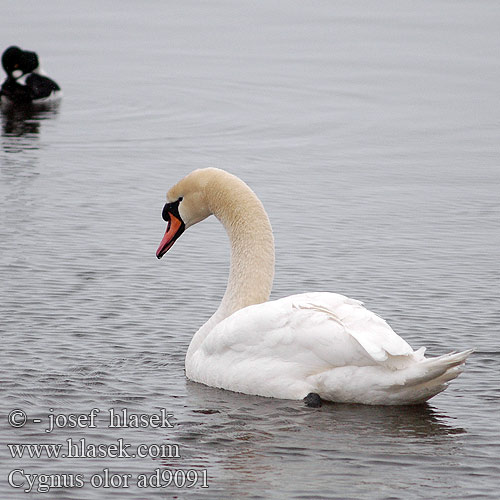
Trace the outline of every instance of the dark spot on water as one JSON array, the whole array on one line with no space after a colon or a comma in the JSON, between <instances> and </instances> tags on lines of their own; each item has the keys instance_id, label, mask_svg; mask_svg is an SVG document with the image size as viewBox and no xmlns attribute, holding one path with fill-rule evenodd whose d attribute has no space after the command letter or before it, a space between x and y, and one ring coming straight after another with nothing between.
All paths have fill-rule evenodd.
<instances>
[{"instance_id":1,"label":"dark spot on water","mask_svg":"<svg viewBox=\"0 0 500 500\"><path fill-rule=\"evenodd\" d=\"M220 413L220 411L219 410L211 409L201 409L197 410L192 410L193 413L207 414L207 415L211 414Z\"/></svg>"}]
</instances>

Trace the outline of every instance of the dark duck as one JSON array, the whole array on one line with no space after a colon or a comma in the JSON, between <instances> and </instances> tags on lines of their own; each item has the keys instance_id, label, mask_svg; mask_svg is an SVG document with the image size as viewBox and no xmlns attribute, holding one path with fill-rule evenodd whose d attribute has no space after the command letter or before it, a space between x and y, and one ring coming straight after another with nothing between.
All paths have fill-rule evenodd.
<instances>
[{"instance_id":1,"label":"dark duck","mask_svg":"<svg viewBox=\"0 0 500 500\"><path fill-rule=\"evenodd\" d=\"M2 56L2 65L7 75L7 79L3 82L0 92L2 104L9 104L20 105L57 102L60 98L62 93L58 84L44 74L40 67L38 57L35 52L26 51L16 46L11 46L5 50Z\"/></svg>"}]
</instances>

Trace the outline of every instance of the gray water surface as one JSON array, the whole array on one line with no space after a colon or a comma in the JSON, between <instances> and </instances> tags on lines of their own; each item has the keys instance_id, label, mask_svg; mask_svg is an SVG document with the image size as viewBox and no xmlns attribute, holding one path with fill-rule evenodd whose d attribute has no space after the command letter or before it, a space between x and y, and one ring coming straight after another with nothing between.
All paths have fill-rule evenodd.
<instances>
[{"instance_id":1,"label":"gray water surface","mask_svg":"<svg viewBox=\"0 0 500 500\"><path fill-rule=\"evenodd\" d=\"M0 145L0 325L2 343L0 419L0 498L36 497L87 500L114 498L410 499L419 498L497 498L500 485L500 265L500 103L500 3L492 1L468 2L428 1L332 2L266 1L30 2L19 0L2 9L0 40L2 49L14 43L38 52L46 72L62 86L65 96L60 108L23 116L3 113ZM464 374L425 406L384 408L329 404L309 410L302 403L247 396L198 385L184 379L184 356L193 334L215 309L225 289L229 252L224 231L213 218L188 231L161 262L154 255L166 226L160 217L166 190L189 171L206 166L222 167L243 178L263 200L275 230L277 264L273 298L305 291L328 290L357 298L386 319L413 347L427 346L430 356L475 347ZM68 438L93 444L115 444L122 438L135 454L140 444L177 444L180 455L161 458L13 458L7 444L65 444ZM21 468L25 474L82 474L85 485L29 494L8 484L8 472ZM156 471L187 470L207 478L209 487L137 488L137 476ZM174 427L108 428L108 409L155 415L165 408ZM87 414L94 408L100 410L94 427L58 428L45 433L52 415ZM92 487L89 480L105 468L112 474L131 474L130 487ZM8 426L7 415L15 408L25 412L29 421L19 429ZM15 486L23 482L20 472L10 477Z\"/></svg>"}]
</instances>

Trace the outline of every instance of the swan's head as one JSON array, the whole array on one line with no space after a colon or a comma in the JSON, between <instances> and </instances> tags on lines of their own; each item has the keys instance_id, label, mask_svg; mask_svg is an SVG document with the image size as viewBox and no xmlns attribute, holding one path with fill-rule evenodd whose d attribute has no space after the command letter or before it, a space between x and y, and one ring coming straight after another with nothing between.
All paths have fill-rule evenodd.
<instances>
[{"instance_id":1,"label":"swan's head","mask_svg":"<svg viewBox=\"0 0 500 500\"><path fill-rule=\"evenodd\" d=\"M187 228L203 220L213 213L212 212L207 202L206 192L208 183L219 172L223 172L216 169L208 168L210 169L197 170L193 171L170 189L167 194L167 202L163 208L162 217L167 222L167 226L165 234L157 250L156 255L159 260L172 246L175 242Z\"/></svg>"}]
</instances>

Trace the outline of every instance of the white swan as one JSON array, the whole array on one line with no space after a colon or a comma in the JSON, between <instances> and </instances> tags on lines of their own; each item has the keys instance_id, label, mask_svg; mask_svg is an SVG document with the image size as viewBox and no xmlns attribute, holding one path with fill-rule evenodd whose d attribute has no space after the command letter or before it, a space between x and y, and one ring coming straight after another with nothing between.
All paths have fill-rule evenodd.
<instances>
[{"instance_id":1,"label":"white swan","mask_svg":"<svg viewBox=\"0 0 500 500\"><path fill-rule=\"evenodd\" d=\"M309 406L319 406L322 399L327 401L384 405L414 404L424 402L446 388L448 382L459 375L462 365L472 350L430 358L424 358L424 348L415 351L379 317L365 308L360 302L335 293L304 293L268 302L274 276L274 242L270 222L260 200L244 182L223 170L208 168L192 172L169 190L162 217L167 221L167 230L157 251L158 259L166 253L185 229L213 214L223 223L231 242L231 264L227 289L218 309L193 337L186 355L186 374L189 379L211 386L248 394L295 400L304 399Z\"/></svg>"}]
</instances>

